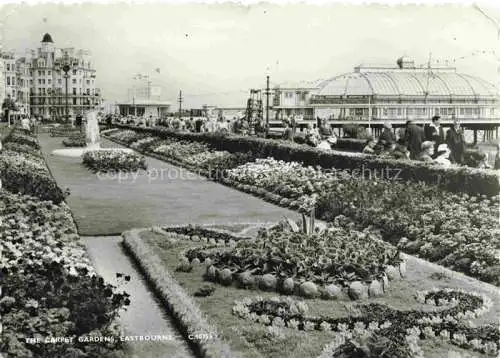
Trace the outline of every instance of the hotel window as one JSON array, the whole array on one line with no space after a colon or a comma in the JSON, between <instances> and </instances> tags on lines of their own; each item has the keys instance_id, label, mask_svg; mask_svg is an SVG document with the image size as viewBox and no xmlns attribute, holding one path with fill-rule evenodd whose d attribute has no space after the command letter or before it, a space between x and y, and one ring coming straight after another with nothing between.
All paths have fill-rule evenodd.
<instances>
[{"instance_id":1,"label":"hotel window","mask_svg":"<svg viewBox=\"0 0 500 358\"><path fill-rule=\"evenodd\" d=\"M77 99L75 98L73 98L73 105L76 105L77 103Z\"/></svg>"},{"instance_id":2,"label":"hotel window","mask_svg":"<svg viewBox=\"0 0 500 358\"><path fill-rule=\"evenodd\" d=\"M50 71L48 71L48 75L51 76L52 74L52 72Z\"/></svg>"},{"instance_id":3,"label":"hotel window","mask_svg":"<svg viewBox=\"0 0 500 358\"><path fill-rule=\"evenodd\" d=\"M76 82L77 84L76 79L72 79L72 84L76 84Z\"/></svg>"},{"instance_id":4,"label":"hotel window","mask_svg":"<svg viewBox=\"0 0 500 358\"><path fill-rule=\"evenodd\" d=\"M88 85L90 84L90 80L87 79L86 82L87 86Z\"/></svg>"},{"instance_id":5,"label":"hotel window","mask_svg":"<svg viewBox=\"0 0 500 358\"><path fill-rule=\"evenodd\" d=\"M387 117L388 115L388 109L387 108L383 108L383 116Z\"/></svg>"},{"instance_id":6,"label":"hotel window","mask_svg":"<svg viewBox=\"0 0 500 358\"><path fill-rule=\"evenodd\" d=\"M495 108L491 108L490 111L490 116L493 117L495 116Z\"/></svg>"},{"instance_id":7,"label":"hotel window","mask_svg":"<svg viewBox=\"0 0 500 358\"><path fill-rule=\"evenodd\" d=\"M10 64L7 64L6 67L7 71L10 71Z\"/></svg>"},{"instance_id":8,"label":"hotel window","mask_svg":"<svg viewBox=\"0 0 500 358\"><path fill-rule=\"evenodd\" d=\"M16 78L14 77L12 77L12 84L14 87L16 80L15 82Z\"/></svg>"},{"instance_id":9,"label":"hotel window","mask_svg":"<svg viewBox=\"0 0 500 358\"><path fill-rule=\"evenodd\" d=\"M76 95L77 93L76 88L73 87L72 90L73 95Z\"/></svg>"},{"instance_id":10,"label":"hotel window","mask_svg":"<svg viewBox=\"0 0 500 358\"><path fill-rule=\"evenodd\" d=\"M45 95L46 91L45 93L45 88L42 88L41 91L42 95Z\"/></svg>"},{"instance_id":11,"label":"hotel window","mask_svg":"<svg viewBox=\"0 0 500 358\"><path fill-rule=\"evenodd\" d=\"M285 92L285 98L292 98L293 97L293 93L291 92Z\"/></svg>"},{"instance_id":12,"label":"hotel window","mask_svg":"<svg viewBox=\"0 0 500 358\"><path fill-rule=\"evenodd\" d=\"M10 83L10 78L11 77L7 76L7 85L10 85L11 81Z\"/></svg>"},{"instance_id":13,"label":"hotel window","mask_svg":"<svg viewBox=\"0 0 500 358\"><path fill-rule=\"evenodd\" d=\"M77 70L73 70L73 75L76 75L77 74Z\"/></svg>"},{"instance_id":14,"label":"hotel window","mask_svg":"<svg viewBox=\"0 0 500 358\"><path fill-rule=\"evenodd\" d=\"M47 82L50 86L51 83L51 79L48 79Z\"/></svg>"},{"instance_id":15,"label":"hotel window","mask_svg":"<svg viewBox=\"0 0 500 358\"><path fill-rule=\"evenodd\" d=\"M478 108L474 108L474 115L479 115L480 113L480 109Z\"/></svg>"},{"instance_id":16,"label":"hotel window","mask_svg":"<svg viewBox=\"0 0 500 358\"><path fill-rule=\"evenodd\" d=\"M460 108L459 112L461 117L462 116L463 116L465 112L464 108Z\"/></svg>"},{"instance_id":17,"label":"hotel window","mask_svg":"<svg viewBox=\"0 0 500 358\"><path fill-rule=\"evenodd\" d=\"M90 89L87 88L86 93L88 95L90 95Z\"/></svg>"},{"instance_id":18,"label":"hotel window","mask_svg":"<svg viewBox=\"0 0 500 358\"><path fill-rule=\"evenodd\" d=\"M435 115L439 115L440 111L440 109L439 108L435 108Z\"/></svg>"},{"instance_id":19,"label":"hotel window","mask_svg":"<svg viewBox=\"0 0 500 358\"><path fill-rule=\"evenodd\" d=\"M402 108L398 108L397 111L397 116L402 116L403 114Z\"/></svg>"}]
</instances>

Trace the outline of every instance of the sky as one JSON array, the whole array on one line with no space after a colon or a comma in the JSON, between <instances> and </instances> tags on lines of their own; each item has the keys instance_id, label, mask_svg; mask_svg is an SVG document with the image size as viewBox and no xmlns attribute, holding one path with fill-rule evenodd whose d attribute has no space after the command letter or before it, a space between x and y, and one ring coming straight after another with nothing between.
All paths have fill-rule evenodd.
<instances>
[{"instance_id":1,"label":"sky","mask_svg":"<svg viewBox=\"0 0 500 358\"><path fill-rule=\"evenodd\" d=\"M0 7L0 23L3 49L22 53L26 48L38 48L44 32L50 33L57 47L85 48L91 51L97 74L98 85L107 101L127 100L127 89L133 86L133 77L139 73L150 74L153 83L163 87L162 99L176 103L179 91L183 92L185 108L200 108L203 104L225 106L244 106L250 88L264 88L267 73L271 78L271 85L284 82L311 81L352 71L357 64L381 64L396 65L396 59L403 55L413 58L417 64L427 64L430 52L432 63L449 61L460 72L480 77L496 85L500 85L500 7L481 6L488 17L472 6L456 5L372 5L254 4L249 6L228 3L218 4L170 4L166 3L100 4L67 5L46 3L32 5L8 4Z\"/></svg>"}]
</instances>

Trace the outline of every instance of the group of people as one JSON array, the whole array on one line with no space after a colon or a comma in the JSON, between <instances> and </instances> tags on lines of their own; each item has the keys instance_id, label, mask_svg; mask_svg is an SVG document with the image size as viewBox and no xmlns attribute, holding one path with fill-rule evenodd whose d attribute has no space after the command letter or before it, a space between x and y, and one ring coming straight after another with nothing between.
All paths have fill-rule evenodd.
<instances>
[{"instance_id":1,"label":"group of people","mask_svg":"<svg viewBox=\"0 0 500 358\"><path fill-rule=\"evenodd\" d=\"M37 121L35 117L33 116L29 117L25 115L23 116L22 116L20 120L21 128L25 130L30 131L36 134L38 126L37 125Z\"/></svg>"},{"instance_id":2,"label":"group of people","mask_svg":"<svg viewBox=\"0 0 500 358\"><path fill-rule=\"evenodd\" d=\"M313 147L326 150L332 149L332 146L336 144L337 138L333 132L331 127L328 123L327 119L319 119L319 127L317 124L309 123L306 129L305 134L305 143ZM286 118L283 122L284 131L283 132L283 139L293 141L296 134L296 126L292 118L292 120Z\"/></svg>"},{"instance_id":3,"label":"group of people","mask_svg":"<svg viewBox=\"0 0 500 358\"><path fill-rule=\"evenodd\" d=\"M410 120L406 123L406 127L400 132L397 139L390 123L385 123L384 128L378 140L370 139L363 151L364 153L373 154L396 159L408 159L440 164L444 166L449 166L453 164L464 165L464 156L466 145L464 136L464 132L458 121L454 121L453 124L446 133L441 125L439 116L432 117L432 123L425 127L421 127ZM480 165L481 168L491 168L487 160L487 155L485 155L485 160Z\"/></svg>"}]
</instances>

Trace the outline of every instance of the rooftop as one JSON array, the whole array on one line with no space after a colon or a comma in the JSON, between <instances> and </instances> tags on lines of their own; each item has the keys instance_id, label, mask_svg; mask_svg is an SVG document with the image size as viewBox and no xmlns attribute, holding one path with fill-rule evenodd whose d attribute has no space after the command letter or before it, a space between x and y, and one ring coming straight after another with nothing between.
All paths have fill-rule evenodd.
<instances>
[{"instance_id":1,"label":"rooftop","mask_svg":"<svg viewBox=\"0 0 500 358\"><path fill-rule=\"evenodd\" d=\"M43 37L41 42L44 43L54 43L54 41L52 39L51 35L47 33L45 33Z\"/></svg>"}]
</instances>

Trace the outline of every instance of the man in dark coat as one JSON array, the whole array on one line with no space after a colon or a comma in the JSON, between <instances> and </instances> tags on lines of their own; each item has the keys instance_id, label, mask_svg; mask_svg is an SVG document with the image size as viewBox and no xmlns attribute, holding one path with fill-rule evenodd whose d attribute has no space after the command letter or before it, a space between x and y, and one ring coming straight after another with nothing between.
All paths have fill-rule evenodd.
<instances>
[{"instance_id":1,"label":"man in dark coat","mask_svg":"<svg viewBox=\"0 0 500 358\"><path fill-rule=\"evenodd\" d=\"M454 121L453 126L447 131L446 136L446 142L451 152L450 159L453 163L462 164L464 160L465 143L464 134L462 129L458 121Z\"/></svg>"},{"instance_id":2,"label":"man in dark coat","mask_svg":"<svg viewBox=\"0 0 500 358\"><path fill-rule=\"evenodd\" d=\"M423 128L413 123L413 121L407 121L405 133L404 142L406 146L410 152L410 159L416 159L420 153L422 144L425 138Z\"/></svg>"},{"instance_id":3,"label":"man in dark coat","mask_svg":"<svg viewBox=\"0 0 500 358\"><path fill-rule=\"evenodd\" d=\"M395 135L392 130L392 126L389 122L385 122L387 123L384 123L384 128L379 138L379 143L380 143L385 146L387 143L387 145L392 144L396 142L396 138Z\"/></svg>"},{"instance_id":4,"label":"man in dark coat","mask_svg":"<svg viewBox=\"0 0 500 358\"><path fill-rule=\"evenodd\" d=\"M432 141L435 143L434 148L434 152L437 153L437 149L439 145L444 143L445 139L444 131L442 126L440 124L440 116L435 115L432 119L432 122L429 127L429 132L430 136L426 139Z\"/></svg>"}]
</instances>

